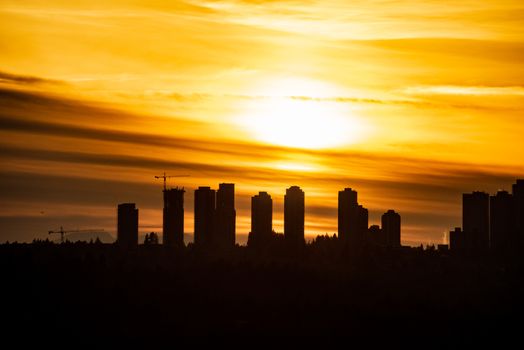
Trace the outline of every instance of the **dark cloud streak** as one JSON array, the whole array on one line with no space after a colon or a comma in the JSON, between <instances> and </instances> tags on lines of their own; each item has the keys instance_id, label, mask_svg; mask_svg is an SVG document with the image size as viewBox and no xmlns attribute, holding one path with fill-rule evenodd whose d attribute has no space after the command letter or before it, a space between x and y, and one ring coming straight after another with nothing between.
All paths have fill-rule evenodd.
<instances>
[{"instance_id":1,"label":"dark cloud streak","mask_svg":"<svg viewBox=\"0 0 524 350\"><path fill-rule=\"evenodd\" d=\"M43 84L65 84L65 81L43 78L34 76L22 75L13 74L2 71L0 71L0 82L20 84L28 85Z\"/></svg>"},{"instance_id":2,"label":"dark cloud streak","mask_svg":"<svg viewBox=\"0 0 524 350\"><path fill-rule=\"evenodd\" d=\"M196 141L192 139L161 135L104 129L98 128L91 128L69 124L51 123L34 120L22 120L15 118L0 115L0 130L19 132L44 135L48 135L104 141L152 146L167 147L197 151L245 156L265 157L269 152L278 150L278 148L227 142L214 141L214 142L202 140ZM246 148L252 150L249 152L244 151Z\"/></svg>"},{"instance_id":3,"label":"dark cloud streak","mask_svg":"<svg viewBox=\"0 0 524 350\"><path fill-rule=\"evenodd\" d=\"M4 145L0 145L0 149L3 158L10 159L23 159L45 161L69 163L70 164L83 164L109 166L134 168L153 169L175 169L191 171L210 176L216 176L231 173L244 172L248 168L213 164L206 164L181 161L174 161L145 157L114 154L106 154L79 152L34 149L28 148L21 148ZM260 178L265 174L267 179L274 174L274 170L269 170L257 169L255 179Z\"/></svg>"}]
</instances>

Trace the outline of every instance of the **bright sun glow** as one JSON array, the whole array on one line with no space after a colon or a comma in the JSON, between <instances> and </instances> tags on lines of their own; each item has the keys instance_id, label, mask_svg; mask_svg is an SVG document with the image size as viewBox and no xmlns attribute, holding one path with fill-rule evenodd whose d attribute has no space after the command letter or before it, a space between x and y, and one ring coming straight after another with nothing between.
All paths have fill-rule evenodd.
<instances>
[{"instance_id":1,"label":"bright sun glow","mask_svg":"<svg viewBox=\"0 0 524 350\"><path fill-rule=\"evenodd\" d=\"M333 101L330 97L337 97L336 92L332 87L325 84L309 80L286 79L272 82L257 91L259 98L249 102L245 109L245 113L241 118L240 123L256 138L264 142L283 146L313 149L326 148L331 148L354 143L360 140L364 133L365 128L363 122L354 116L347 105Z\"/></svg>"}]
</instances>

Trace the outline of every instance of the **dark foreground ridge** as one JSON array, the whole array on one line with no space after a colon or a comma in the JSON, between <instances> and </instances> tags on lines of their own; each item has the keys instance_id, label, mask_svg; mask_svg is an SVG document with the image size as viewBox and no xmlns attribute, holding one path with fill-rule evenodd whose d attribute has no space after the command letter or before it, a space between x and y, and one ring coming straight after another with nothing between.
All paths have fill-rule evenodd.
<instances>
[{"instance_id":1,"label":"dark foreground ridge","mask_svg":"<svg viewBox=\"0 0 524 350\"><path fill-rule=\"evenodd\" d=\"M91 341L140 342L162 342L175 345L179 336L273 336L346 336L371 344L433 344L441 342L445 345L481 343L491 341L501 344L519 336L524 305L523 260L520 255L506 256L462 256L446 250L399 247L374 247L357 251L341 247L334 237L320 236L313 242L293 251L276 243L271 249L261 250L238 246L222 252L199 249L193 245L178 249L153 244L127 250L101 243L63 243L4 244L0 246L0 261L2 281L4 334L22 339L27 335L41 339L82 339Z\"/></svg>"}]
</instances>

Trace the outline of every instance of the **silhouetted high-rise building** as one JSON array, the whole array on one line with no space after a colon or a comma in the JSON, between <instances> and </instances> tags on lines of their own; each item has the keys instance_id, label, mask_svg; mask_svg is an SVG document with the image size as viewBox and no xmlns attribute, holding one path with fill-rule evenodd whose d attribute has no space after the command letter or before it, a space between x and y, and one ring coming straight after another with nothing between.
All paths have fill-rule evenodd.
<instances>
[{"instance_id":1,"label":"silhouetted high-rise building","mask_svg":"<svg viewBox=\"0 0 524 350\"><path fill-rule=\"evenodd\" d=\"M524 244L524 179L518 179L513 186L512 191L514 199L515 207L515 233L518 245L522 247Z\"/></svg>"},{"instance_id":2,"label":"silhouetted high-rise building","mask_svg":"<svg viewBox=\"0 0 524 350\"><path fill-rule=\"evenodd\" d=\"M234 192L234 184L230 183L219 184L219 188L216 194L216 223L215 240L216 244L222 247L232 247L235 245L236 223L236 216Z\"/></svg>"},{"instance_id":3,"label":"silhouetted high-rise building","mask_svg":"<svg viewBox=\"0 0 524 350\"><path fill-rule=\"evenodd\" d=\"M292 186L286 190L286 193L284 199L284 237L286 242L291 246L299 246L305 244L304 233L305 207L305 196L303 191L297 186Z\"/></svg>"},{"instance_id":4,"label":"silhouetted high-rise building","mask_svg":"<svg viewBox=\"0 0 524 350\"><path fill-rule=\"evenodd\" d=\"M489 245L489 194L482 192L472 192L474 193L463 194L463 223L462 227L465 237L465 249L468 251L484 251L488 249Z\"/></svg>"},{"instance_id":5,"label":"silhouetted high-rise building","mask_svg":"<svg viewBox=\"0 0 524 350\"><path fill-rule=\"evenodd\" d=\"M360 213L358 202L357 192L350 188L346 188L342 191L339 191L338 198L338 235L340 240L345 244L352 242L359 242L359 211Z\"/></svg>"},{"instance_id":6,"label":"silhouetted high-rise building","mask_svg":"<svg viewBox=\"0 0 524 350\"><path fill-rule=\"evenodd\" d=\"M251 204L251 232L249 237L248 244L255 246L265 245L270 242L272 235L272 200L270 195L266 192L259 192L259 194L252 197Z\"/></svg>"},{"instance_id":7,"label":"silhouetted high-rise building","mask_svg":"<svg viewBox=\"0 0 524 350\"><path fill-rule=\"evenodd\" d=\"M163 191L164 202L163 215L163 245L171 247L182 247L184 244L184 192L185 192L183 188L175 188L171 189L167 189Z\"/></svg>"},{"instance_id":8,"label":"silhouetted high-rise building","mask_svg":"<svg viewBox=\"0 0 524 350\"><path fill-rule=\"evenodd\" d=\"M213 190L209 187L200 187L195 191L194 212L194 241L196 246L209 246L214 243L215 225L215 190Z\"/></svg>"},{"instance_id":9,"label":"silhouetted high-rise building","mask_svg":"<svg viewBox=\"0 0 524 350\"><path fill-rule=\"evenodd\" d=\"M358 208L358 231L359 239L362 241L367 233L369 225L369 211L361 205L359 205Z\"/></svg>"},{"instance_id":10,"label":"silhouetted high-rise building","mask_svg":"<svg viewBox=\"0 0 524 350\"><path fill-rule=\"evenodd\" d=\"M382 216L382 229L385 239L386 246L401 246L401 219L400 215L393 210L389 210L384 214Z\"/></svg>"},{"instance_id":11,"label":"silhouetted high-rise building","mask_svg":"<svg viewBox=\"0 0 524 350\"><path fill-rule=\"evenodd\" d=\"M515 242L514 236L515 220L514 212L515 208L514 197L506 191L499 191L495 196L491 196L490 201L490 239L491 247L494 251L503 253L511 249Z\"/></svg>"},{"instance_id":12,"label":"silhouetted high-rise building","mask_svg":"<svg viewBox=\"0 0 524 350\"><path fill-rule=\"evenodd\" d=\"M451 230L449 236L450 250L454 252L463 253L465 249L465 235L461 228L457 227L452 232Z\"/></svg>"},{"instance_id":13,"label":"silhouetted high-rise building","mask_svg":"<svg viewBox=\"0 0 524 350\"><path fill-rule=\"evenodd\" d=\"M123 203L118 205L117 216L117 244L122 247L129 248L138 247L138 210L135 206L135 203Z\"/></svg>"}]
</instances>

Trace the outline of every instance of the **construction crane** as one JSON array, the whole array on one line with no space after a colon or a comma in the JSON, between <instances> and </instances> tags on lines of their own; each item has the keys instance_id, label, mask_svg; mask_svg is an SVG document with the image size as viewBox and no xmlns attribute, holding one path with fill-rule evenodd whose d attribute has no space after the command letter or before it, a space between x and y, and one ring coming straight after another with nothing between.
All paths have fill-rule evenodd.
<instances>
[{"instance_id":1,"label":"construction crane","mask_svg":"<svg viewBox=\"0 0 524 350\"><path fill-rule=\"evenodd\" d=\"M60 226L60 230L54 231L52 230L48 231L48 234L55 234L60 233L60 239L61 243L64 243L64 237L66 233L88 232L102 232L105 230L101 229L96 229L76 230L64 230L62 226Z\"/></svg>"},{"instance_id":2,"label":"construction crane","mask_svg":"<svg viewBox=\"0 0 524 350\"><path fill-rule=\"evenodd\" d=\"M166 182L167 178L178 177L189 177L189 175L169 175L171 176L166 175L166 172L164 172L163 175L159 176L155 176L156 179L163 179L163 189L165 192L167 188L166 186Z\"/></svg>"}]
</instances>

